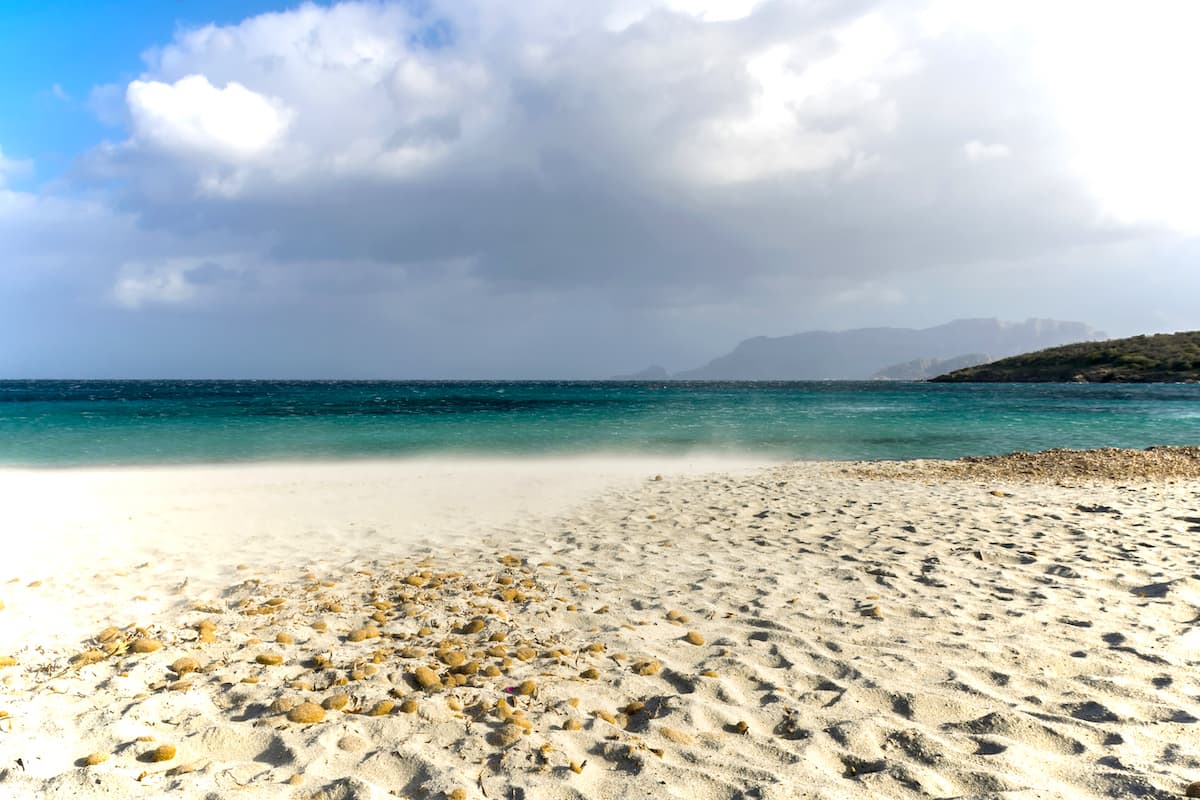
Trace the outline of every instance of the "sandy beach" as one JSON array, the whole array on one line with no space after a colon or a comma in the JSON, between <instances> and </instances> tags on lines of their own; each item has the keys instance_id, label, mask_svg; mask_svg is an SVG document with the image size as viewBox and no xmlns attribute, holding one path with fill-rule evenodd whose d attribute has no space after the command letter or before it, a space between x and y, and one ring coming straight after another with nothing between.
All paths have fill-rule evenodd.
<instances>
[{"instance_id":1,"label":"sandy beach","mask_svg":"<svg viewBox=\"0 0 1200 800\"><path fill-rule=\"evenodd\" d=\"M1179 798L1200 775L1200 631L1200 459L1193 449L1149 453L1050 454L1021 461L767 464L706 458L443 460L67 470L0 470L6 535L0 582L0 796L7 798L623 798Z\"/></svg>"}]
</instances>

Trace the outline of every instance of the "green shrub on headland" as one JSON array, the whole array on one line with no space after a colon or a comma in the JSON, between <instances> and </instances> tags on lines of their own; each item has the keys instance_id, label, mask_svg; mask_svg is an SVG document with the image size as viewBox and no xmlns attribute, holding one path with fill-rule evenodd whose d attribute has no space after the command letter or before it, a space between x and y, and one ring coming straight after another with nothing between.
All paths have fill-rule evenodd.
<instances>
[{"instance_id":1,"label":"green shrub on headland","mask_svg":"<svg viewBox=\"0 0 1200 800\"><path fill-rule=\"evenodd\" d=\"M1142 335L1128 338L1098 342L1084 342L1056 347L1004 359L987 364L958 370L932 379L937 382L1200 382L1200 330L1172 334Z\"/></svg>"}]
</instances>

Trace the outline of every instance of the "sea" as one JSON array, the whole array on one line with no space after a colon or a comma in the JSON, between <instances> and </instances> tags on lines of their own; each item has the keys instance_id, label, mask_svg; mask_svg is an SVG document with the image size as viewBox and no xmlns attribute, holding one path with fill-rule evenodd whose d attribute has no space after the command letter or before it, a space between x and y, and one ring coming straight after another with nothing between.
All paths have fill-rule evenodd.
<instances>
[{"instance_id":1,"label":"sea","mask_svg":"<svg viewBox=\"0 0 1200 800\"><path fill-rule=\"evenodd\" d=\"M1126 447L1200 443L1200 384L947 384L892 382L776 382L242 381L238 380L64 381L0 381L0 465L44 467L385 458L421 455L726 454L774 459L884 459L949 458L1057 448Z\"/></svg>"}]
</instances>

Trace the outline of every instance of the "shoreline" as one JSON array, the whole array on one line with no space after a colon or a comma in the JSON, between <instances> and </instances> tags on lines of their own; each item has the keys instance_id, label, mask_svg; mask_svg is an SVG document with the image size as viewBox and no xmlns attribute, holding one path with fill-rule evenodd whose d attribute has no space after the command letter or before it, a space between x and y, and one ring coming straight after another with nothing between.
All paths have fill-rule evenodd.
<instances>
[{"instance_id":1,"label":"shoreline","mask_svg":"<svg viewBox=\"0 0 1200 800\"><path fill-rule=\"evenodd\" d=\"M735 798L993 796L1028 798L1174 797L1200 775L1200 759L1188 754L1200 711L1194 619L1200 612L1198 480L1189 477L1113 480L1006 469L1078 458L1061 453L973 462L800 462L763 464L573 461L461 463L402 468L394 462L191 467L89 472L0 471L10 528L39 538L0 575L0 655L16 662L0 672L0 793L13 797L121 797L377 798L614 798L640 794L706 800ZM149 760L160 744L177 749L165 762Z\"/></svg>"}]
</instances>

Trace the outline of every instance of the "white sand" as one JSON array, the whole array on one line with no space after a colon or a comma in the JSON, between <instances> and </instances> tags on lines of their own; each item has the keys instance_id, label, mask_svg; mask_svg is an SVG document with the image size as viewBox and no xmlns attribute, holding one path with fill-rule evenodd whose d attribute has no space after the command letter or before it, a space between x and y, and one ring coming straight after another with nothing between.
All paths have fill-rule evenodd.
<instances>
[{"instance_id":1,"label":"white sand","mask_svg":"<svg viewBox=\"0 0 1200 800\"><path fill-rule=\"evenodd\" d=\"M582 460L440 461L0 472L6 555L0 566L0 653L17 661L0 673L0 797L374 797L471 798L1177 797L1200 773L1199 579L1200 484L1193 481L1065 486L856 476L825 464L767 466L712 461ZM425 692L410 677L423 664L449 682L458 653L481 669L458 686ZM287 720L288 706L343 693L348 704L312 726ZM123 650L139 638L160 640L163 649L141 655ZM153 764L144 755L161 743L178 748L173 759ZM179 675L167 667L183 655L195 659L199 671ZM355 642L346 635L369 624L382 635ZM384 699L398 706L382 717L362 714ZM198 642L196 625L211 621L216 641ZM91 752L109 756L98 767L76 765ZM254 661L268 652L283 657L278 667ZM70 662L91 648L98 663ZM121 631L93 639L108 624Z\"/></svg>"}]
</instances>

